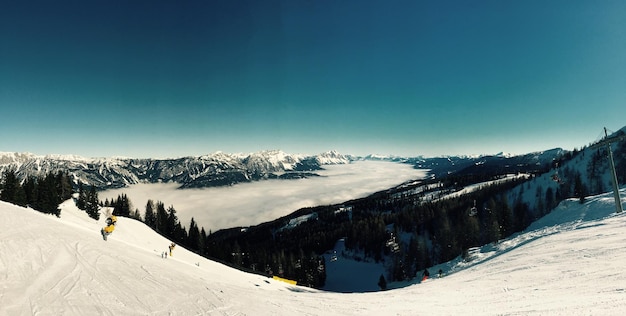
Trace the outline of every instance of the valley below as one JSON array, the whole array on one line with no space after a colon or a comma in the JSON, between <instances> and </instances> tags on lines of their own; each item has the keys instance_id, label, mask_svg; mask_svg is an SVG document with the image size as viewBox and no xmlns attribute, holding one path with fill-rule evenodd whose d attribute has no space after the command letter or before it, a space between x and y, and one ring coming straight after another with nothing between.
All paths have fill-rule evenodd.
<instances>
[{"instance_id":1,"label":"valley below","mask_svg":"<svg viewBox=\"0 0 626 316\"><path fill-rule=\"evenodd\" d=\"M147 200L160 201L167 207L173 206L181 223L187 226L193 217L199 227L204 227L207 232L234 227L255 225L287 215L301 208L338 203L366 196L377 191L384 190L407 181L425 178L428 170L415 168L409 164L381 161L355 161L348 164L324 165L322 170L315 172L320 176L297 179L282 180L274 179L241 183L230 186L180 189L179 183L148 183L134 184L124 188L106 190L99 192L100 200L111 200L122 194L126 194L132 204L132 210L137 209L143 214Z\"/></svg>"}]
</instances>

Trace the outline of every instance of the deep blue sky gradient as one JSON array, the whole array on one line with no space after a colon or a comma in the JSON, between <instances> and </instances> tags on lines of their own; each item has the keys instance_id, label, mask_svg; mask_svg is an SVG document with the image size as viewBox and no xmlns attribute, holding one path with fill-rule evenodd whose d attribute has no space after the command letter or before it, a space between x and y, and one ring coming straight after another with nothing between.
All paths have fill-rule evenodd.
<instances>
[{"instance_id":1,"label":"deep blue sky gradient","mask_svg":"<svg viewBox=\"0 0 626 316\"><path fill-rule=\"evenodd\" d=\"M270 149L312 154L334 149L343 153L417 155L523 153L559 147L574 149L595 140L604 126L615 131L626 124L626 2L620 1L232 1L15 1L0 3L0 151L71 154L87 156L175 157L216 152L249 152Z\"/></svg>"}]
</instances>

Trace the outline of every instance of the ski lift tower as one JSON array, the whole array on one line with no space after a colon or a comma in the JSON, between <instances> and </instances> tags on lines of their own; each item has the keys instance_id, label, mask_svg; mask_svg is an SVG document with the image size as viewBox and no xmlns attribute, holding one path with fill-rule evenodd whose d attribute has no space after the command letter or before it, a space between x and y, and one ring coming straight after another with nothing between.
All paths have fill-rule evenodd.
<instances>
[{"instance_id":1,"label":"ski lift tower","mask_svg":"<svg viewBox=\"0 0 626 316\"><path fill-rule=\"evenodd\" d=\"M626 139L626 135L621 135L613 136L609 138L606 127L604 128L605 138L599 142L591 146L592 149L600 147L604 145L606 146L608 152L608 156L610 164L612 182L613 186L614 196L616 207L616 212L618 213L622 212L622 208L621 199L619 193L619 187L617 179L613 157L611 147L611 143L620 141Z\"/></svg>"}]
</instances>

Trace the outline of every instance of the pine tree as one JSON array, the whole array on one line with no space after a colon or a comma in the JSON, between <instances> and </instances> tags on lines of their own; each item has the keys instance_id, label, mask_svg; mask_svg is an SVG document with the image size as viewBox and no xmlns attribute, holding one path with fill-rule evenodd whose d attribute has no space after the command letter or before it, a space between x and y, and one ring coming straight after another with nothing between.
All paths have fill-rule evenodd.
<instances>
[{"instance_id":1,"label":"pine tree","mask_svg":"<svg viewBox=\"0 0 626 316\"><path fill-rule=\"evenodd\" d=\"M190 225L188 232L188 239L187 244L191 249L195 251L199 251L201 242L200 241L200 233L193 217L192 217Z\"/></svg>"},{"instance_id":2,"label":"pine tree","mask_svg":"<svg viewBox=\"0 0 626 316\"><path fill-rule=\"evenodd\" d=\"M381 274L379 278L378 284L377 284L381 289L382 290L386 290L387 288L387 283L385 278L383 274Z\"/></svg>"},{"instance_id":3,"label":"pine tree","mask_svg":"<svg viewBox=\"0 0 626 316\"><path fill-rule=\"evenodd\" d=\"M187 232L184 226L181 226L180 221L175 224L173 235L171 239L180 244L186 244L188 237Z\"/></svg>"},{"instance_id":4,"label":"pine tree","mask_svg":"<svg viewBox=\"0 0 626 316\"><path fill-rule=\"evenodd\" d=\"M86 209L87 197L87 193L85 190L82 182L79 182L79 186L78 191L79 189L79 195L77 200L76 205L79 209L84 210Z\"/></svg>"},{"instance_id":5,"label":"pine tree","mask_svg":"<svg viewBox=\"0 0 626 316\"><path fill-rule=\"evenodd\" d=\"M38 196L38 202L35 208L36 209L44 213L50 214L54 214L60 217L60 212L58 206L61 201L57 191L55 176L51 173L43 178L39 178L39 185L37 186L38 190L37 194Z\"/></svg>"},{"instance_id":6,"label":"pine tree","mask_svg":"<svg viewBox=\"0 0 626 316\"><path fill-rule=\"evenodd\" d=\"M127 217L131 217L131 212L132 206L130 201L127 195L125 194L122 195L121 206L122 216Z\"/></svg>"},{"instance_id":7,"label":"pine tree","mask_svg":"<svg viewBox=\"0 0 626 316\"><path fill-rule=\"evenodd\" d=\"M118 216L127 217L131 217L131 204L126 194L120 194L122 195L118 195L117 199L112 203L114 208L113 213L114 215Z\"/></svg>"},{"instance_id":8,"label":"pine tree","mask_svg":"<svg viewBox=\"0 0 626 316\"><path fill-rule=\"evenodd\" d=\"M498 204L498 210L497 219L500 226L500 238L508 236L513 233L514 229L513 228L513 216L512 211L509 206L508 200L506 195L502 195L499 203ZM525 205L525 210L527 209L527 205Z\"/></svg>"},{"instance_id":9,"label":"pine tree","mask_svg":"<svg viewBox=\"0 0 626 316\"><path fill-rule=\"evenodd\" d=\"M205 230L204 227L202 227L200 233L200 247L199 245L201 255L206 256L208 253L207 244L207 235Z\"/></svg>"},{"instance_id":10,"label":"pine tree","mask_svg":"<svg viewBox=\"0 0 626 316\"><path fill-rule=\"evenodd\" d=\"M26 196L27 204L33 206L36 204L38 198L37 195L37 179L34 177L29 177L25 182L23 186Z\"/></svg>"},{"instance_id":11,"label":"pine tree","mask_svg":"<svg viewBox=\"0 0 626 316\"><path fill-rule=\"evenodd\" d=\"M154 210L154 203L152 200L148 200L147 205L146 203L144 218L144 222L147 226L153 228L151 229L156 229L157 220L156 217Z\"/></svg>"},{"instance_id":12,"label":"pine tree","mask_svg":"<svg viewBox=\"0 0 626 316\"><path fill-rule=\"evenodd\" d=\"M176 211L173 206L169 206L167 210L166 226L165 235L171 237L177 236L176 235L177 231L178 219L176 215Z\"/></svg>"},{"instance_id":13,"label":"pine tree","mask_svg":"<svg viewBox=\"0 0 626 316\"><path fill-rule=\"evenodd\" d=\"M132 213L131 217L136 220L141 221L141 214L139 210L140 209L134 209L136 210Z\"/></svg>"},{"instance_id":14,"label":"pine tree","mask_svg":"<svg viewBox=\"0 0 626 316\"><path fill-rule=\"evenodd\" d=\"M24 207L26 207L28 203L27 202L27 197L24 188L20 185L18 185L15 192L14 203L17 205Z\"/></svg>"},{"instance_id":15,"label":"pine tree","mask_svg":"<svg viewBox=\"0 0 626 316\"><path fill-rule=\"evenodd\" d=\"M165 209L164 204L158 200L157 204L156 221L156 231L163 235L165 235L168 229L167 226L168 213Z\"/></svg>"},{"instance_id":16,"label":"pine tree","mask_svg":"<svg viewBox=\"0 0 626 316\"><path fill-rule=\"evenodd\" d=\"M549 186L546 190L545 195L545 204L546 212L543 212L545 213L540 215L544 215L550 211L556 206L555 203L555 196L552 188L550 187Z\"/></svg>"},{"instance_id":17,"label":"pine tree","mask_svg":"<svg viewBox=\"0 0 626 316\"><path fill-rule=\"evenodd\" d=\"M89 217L90 217L96 220L99 220L100 215L98 202L99 202L98 196L94 186L92 185L89 190L86 196L87 200L85 204L86 209L85 210Z\"/></svg>"},{"instance_id":18,"label":"pine tree","mask_svg":"<svg viewBox=\"0 0 626 316\"><path fill-rule=\"evenodd\" d=\"M497 210L496 211L497 206L495 200L492 198L490 198L487 203L487 208L485 209L486 215L484 219L485 237L485 243L493 242L497 242L500 238L500 225L496 216Z\"/></svg>"},{"instance_id":19,"label":"pine tree","mask_svg":"<svg viewBox=\"0 0 626 316\"><path fill-rule=\"evenodd\" d=\"M59 196L61 201L64 201L70 199L72 195L72 185L70 177L64 172L59 171L56 176L57 190Z\"/></svg>"},{"instance_id":20,"label":"pine tree","mask_svg":"<svg viewBox=\"0 0 626 316\"><path fill-rule=\"evenodd\" d=\"M7 170L4 175L4 179L2 185L2 189L0 193L0 200L5 201L11 203L15 203L15 198L19 185L19 183L15 171L11 170Z\"/></svg>"},{"instance_id":21,"label":"pine tree","mask_svg":"<svg viewBox=\"0 0 626 316\"><path fill-rule=\"evenodd\" d=\"M579 172L576 172L574 179L574 196L579 199L580 203L583 204L585 200L587 192L587 188L585 186L582 181L582 178Z\"/></svg>"}]
</instances>

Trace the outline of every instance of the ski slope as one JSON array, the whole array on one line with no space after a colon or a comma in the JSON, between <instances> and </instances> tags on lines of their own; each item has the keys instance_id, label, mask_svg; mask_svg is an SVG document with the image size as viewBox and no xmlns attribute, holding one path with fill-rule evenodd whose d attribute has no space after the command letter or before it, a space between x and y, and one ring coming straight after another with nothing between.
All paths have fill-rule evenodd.
<instances>
[{"instance_id":1,"label":"ski slope","mask_svg":"<svg viewBox=\"0 0 626 316\"><path fill-rule=\"evenodd\" d=\"M496 244L472 250L472 262L458 260L431 269L431 277L439 267L448 272L443 278L435 278L419 284L392 284L404 287L382 292L356 293L331 293L293 285L236 270L200 257L177 246L172 257L165 259L161 256L170 242L152 231L140 222L120 217L116 229L107 242L102 240L99 230L104 224L104 218L97 222L89 218L69 201L62 204L61 219L0 201L0 315L460 315L623 315L626 311L626 215L613 213L612 194L590 197L583 206L576 201L565 201L550 214L536 222L525 232ZM364 275L375 283L379 275Z\"/></svg>"}]
</instances>

